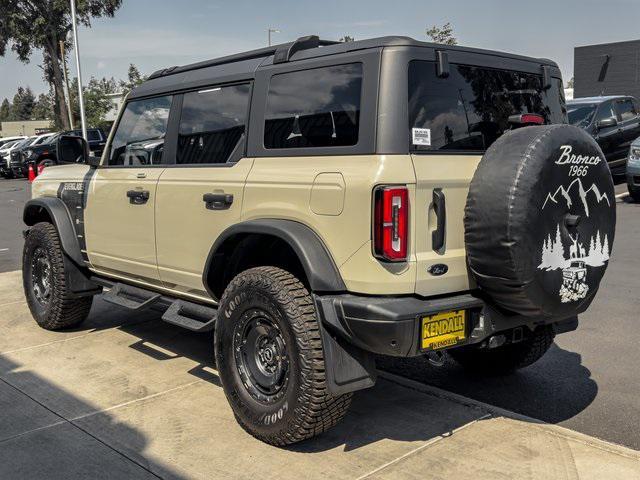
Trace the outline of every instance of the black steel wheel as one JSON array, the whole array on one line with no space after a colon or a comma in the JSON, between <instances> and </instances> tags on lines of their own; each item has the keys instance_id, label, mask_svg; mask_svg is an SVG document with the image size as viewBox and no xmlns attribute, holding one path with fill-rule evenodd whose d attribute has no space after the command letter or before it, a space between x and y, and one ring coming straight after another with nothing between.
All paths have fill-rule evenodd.
<instances>
[{"instance_id":1,"label":"black steel wheel","mask_svg":"<svg viewBox=\"0 0 640 480\"><path fill-rule=\"evenodd\" d=\"M244 386L253 398L259 402L272 403L283 397L289 377L289 353L282 333L269 312L256 308L244 313L240 321L234 326L233 347L236 364Z\"/></svg>"}]
</instances>

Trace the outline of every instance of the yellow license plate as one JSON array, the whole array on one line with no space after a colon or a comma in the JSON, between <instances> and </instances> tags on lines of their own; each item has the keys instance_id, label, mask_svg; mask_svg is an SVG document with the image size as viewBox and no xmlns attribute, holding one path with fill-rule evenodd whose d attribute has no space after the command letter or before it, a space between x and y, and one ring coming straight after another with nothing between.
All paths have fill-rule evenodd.
<instances>
[{"instance_id":1,"label":"yellow license plate","mask_svg":"<svg viewBox=\"0 0 640 480\"><path fill-rule=\"evenodd\" d=\"M421 349L435 350L453 346L460 343L466 339L466 310L444 312L422 318L421 327Z\"/></svg>"}]
</instances>

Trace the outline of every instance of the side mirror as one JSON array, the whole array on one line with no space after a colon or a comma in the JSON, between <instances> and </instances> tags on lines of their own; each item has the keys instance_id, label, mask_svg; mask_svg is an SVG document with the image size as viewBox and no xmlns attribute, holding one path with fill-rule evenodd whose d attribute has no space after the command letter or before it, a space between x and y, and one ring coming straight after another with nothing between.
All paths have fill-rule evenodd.
<instances>
[{"instance_id":1,"label":"side mirror","mask_svg":"<svg viewBox=\"0 0 640 480\"><path fill-rule=\"evenodd\" d=\"M87 164L89 159L89 150L88 145L84 138L76 136L66 135L62 135L57 139L56 146L57 160L59 164L73 164L82 163Z\"/></svg>"},{"instance_id":2,"label":"side mirror","mask_svg":"<svg viewBox=\"0 0 640 480\"><path fill-rule=\"evenodd\" d=\"M617 119L614 117L609 117L611 118L607 118L597 121L597 126L598 130L607 128L614 127L618 125Z\"/></svg>"}]
</instances>

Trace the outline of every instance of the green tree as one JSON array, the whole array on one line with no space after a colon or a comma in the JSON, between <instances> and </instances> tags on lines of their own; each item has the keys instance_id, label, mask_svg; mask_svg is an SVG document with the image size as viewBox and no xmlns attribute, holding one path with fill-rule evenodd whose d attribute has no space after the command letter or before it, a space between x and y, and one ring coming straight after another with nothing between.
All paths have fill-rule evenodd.
<instances>
[{"instance_id":1,"label":"green tree","mask_svg":"<svg viewBox=\"0 0 640 480\"><path fill-rule=\"evenodd\" d=\"M567 81L565 88L574 88L574 77L571 77L571 79Z\"/></svg>"},{"instance_id":2,"label":"green tree","mask_svg":"<svg viewBox=\"0 0 640 480\"><path fill-rule=\"evenodd\" d=\"M440 27L434 25L430 28L426 30L426 36L434 42L436 43L448 45L457 45L457 40L454 35L453 28L449 22L448 22Z\"/></svg>"},{"instance_id":3,"label":"green tree","mask_svg":"<svg viewBox=\"0 0 640 480\"><path fill-rule=\"evenodd\" d=\"M345 35L338 40L341 42L352 42L356 39L354 37L347 35Z\"/></svg>"},{"instance_id":4,"label":"green tree","mask_svg":"<svg viewBox=\"0 0 640 480\"><path fill-rule=\"evenodd\" d=\"M41 93L38 97L35 103L33 110L32 115L35 120L42 120L51 119L53 116L53 111L52 96L50 93L48 94Z\"/></svg>"},{"instance_id":5,"label":"green tree","mask_svg":"<svg viewBox=\"0 0 640 480\"><path fill-rule=\"evenodd\" d=\"M12 116L14 120L31 120L33 111L35 104L35 97L32 91L29 87L24 88L19 86L18 90L13 99L12 106Z\"/></svg>"},{"instance_id":6,"label":"green tree","mask_svg":"<svg viewBox=\"0 0 640 480\"><path fill-rule=\"evenodd\" d=\"M65 99L59 42L64 40L67 52L71 46L66 39L71 26L70 4L68 0L0 0L0 56L4 56L9 45L23 63L28 63L35 50L41 50L43 54L43 67L46 79L54 90L55 102L56 122L64 128L69 128L67 108ZM77 4L77 19L80 24L90 27L91 19L104 16L113 17L116 10L122 5L122 0L79 0Z\"/></svg>"},{"instance_id":7,"label":"green tree","mask_svg":"<svg viewBox=\"0 0 640 480\"><path fill-rule=\"evenodd\" d=\"M108 96L110 94L120 92L119 82L113 78L107 78L97 79L92 77L83 89L83 94L85 106L85 116L88 128L105 127L105 115L112 107L112 103ZM77 78L73 77L70 85L72 110L75 125L80 125L80 120L79 105L77 99Z\"/></svg>"},{"instance_id":8,"label":"green tree","mask_svg":"<svg viewBox=\"0 0 640 480\"><path fill-rule=\"evenodd\" d=\"M139 70L134 64L130 64L128 69L127 80L125 81L120 81L119 85L124 94L126 94L134 88L144 82L147 78L147 76L143 75Z\"/></svg>"},{"instance_id":9,"label":"green tree","mask_svg":"<svg viewBox=\"0 0 640 480\"><path fill-rule=\"evenodd\" d=\"M12 106L8 99L6 97L0 105L0 122L13 120L12 119Z\"/></svg>"}]
</instances>

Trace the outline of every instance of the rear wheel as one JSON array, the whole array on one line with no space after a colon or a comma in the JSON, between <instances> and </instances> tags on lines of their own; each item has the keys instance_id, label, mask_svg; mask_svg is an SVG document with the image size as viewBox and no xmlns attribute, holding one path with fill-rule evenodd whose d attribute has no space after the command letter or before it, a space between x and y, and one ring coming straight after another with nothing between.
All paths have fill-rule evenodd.
<instances>
[{"instance_id":1,"label":"rear wheel","mask_svg":"<svg viewBox=\"0 0 640 480\"><path fill-rule=\"evenodd\" d=\"M259 267L242 272L230 282L221 300L215 334L216 362L226 396L241 426L249 433L259 439L273 445L281 446L294 443L318 435L335 425L346 413L351 401L351 394L332 397L326 386L324 357L319 327L311 297L300 281L288 272L275 267Z\"/></svg>"},{"instance_id":2,"label":"rear wheel","mask_svg":"<svg viewBox=\"0 0 640 480\"><path fill-rule=\"evenodd\" d=\"M491 349L483 348L473 345L450 350L449 354L453 359L467 370L475 373L492 376L506 374L531 365L541 358L548 350L553 343L555 335L552 326L543 326L538 328L522 341L514 344L509 344Z\"/></svg>"},{"instance_id":3,"label":"rear wheel","mask_svg":"<svg viewBox=\"0 0 640 480\"><path fill-rule=\"evenodd\" d=\"M628 188L629 194L635 202L640 202L640 188L636 188L629 185Z\"/></svg>"},{"instance_id":4,"label":"rear wheel","mask_svg":"<svg viewBox=\"0 0 640 480\"><path fill-rule=\"evenodd\" d=\"M43 328L49 330L55 330L77 326L85 320L89 313L92 303L92 296L84 297L74 297L68 289L68 282L65 270L63 254L57 230L52 224L42 222L32 227L26 237L23 252L23 285L28 305L35 320Z\"/></svg>"}]
</instances>

